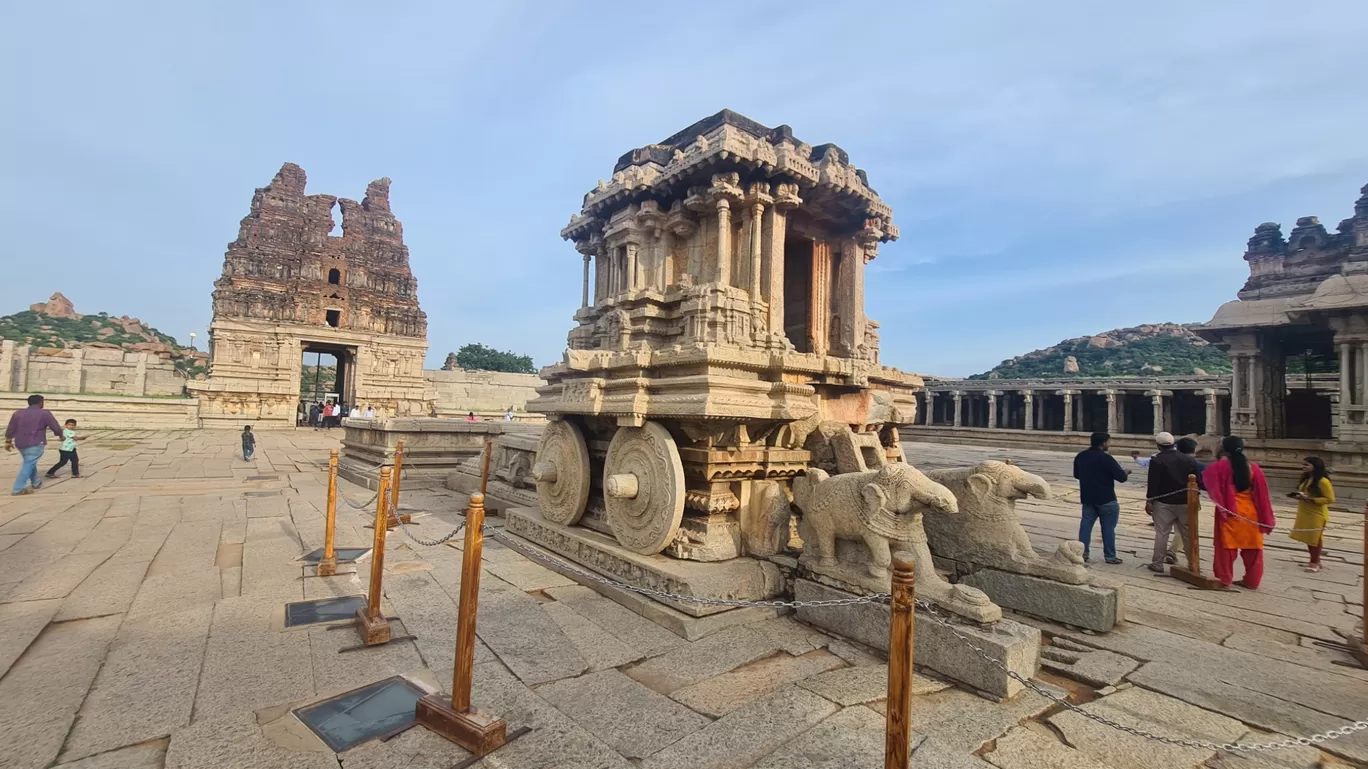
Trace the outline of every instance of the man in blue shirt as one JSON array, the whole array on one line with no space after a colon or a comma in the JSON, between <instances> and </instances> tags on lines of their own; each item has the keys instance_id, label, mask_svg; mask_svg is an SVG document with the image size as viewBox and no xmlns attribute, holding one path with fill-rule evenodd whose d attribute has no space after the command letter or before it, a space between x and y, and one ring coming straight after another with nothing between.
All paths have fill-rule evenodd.
<instances>
[{"instance_id":1,"label":"man in blue shirt","mask_svg":"<svg viewBox=\"0 0 1368 769\"><path fill-rule=\"evenodd\" d=\"M1115 531L1120 511L1114 487L1115 482L1125 482L1129 475L1108 452L1110 445L1110 435L1104 432L1092 433L1089 449L1079 453L1074 460L1074 476L1079 482L1082 511L1079 539L1084 544L1084 560L1089 561L1090 543L1094 523L1100 520L1105 561L1109 564L1121 564L1122 560L1117 557L1115 545Z\"/></svg>"}]
</instances>

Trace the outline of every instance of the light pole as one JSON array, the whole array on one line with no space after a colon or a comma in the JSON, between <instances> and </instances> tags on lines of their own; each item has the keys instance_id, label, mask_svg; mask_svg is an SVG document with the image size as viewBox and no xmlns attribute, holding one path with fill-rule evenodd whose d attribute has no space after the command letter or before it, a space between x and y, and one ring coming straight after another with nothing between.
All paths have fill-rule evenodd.
<instances>
[{"instance_id":1,"label":"light pole","mask_svg":"<svg viewBox=\"0 0 1368 769\"><path fill-rule=\"evenodd\" d=\"M196 350L195 341L197 337L197 333L193 331L189 333L190 345L191 349Z\"/></svg>"}]
</instances>

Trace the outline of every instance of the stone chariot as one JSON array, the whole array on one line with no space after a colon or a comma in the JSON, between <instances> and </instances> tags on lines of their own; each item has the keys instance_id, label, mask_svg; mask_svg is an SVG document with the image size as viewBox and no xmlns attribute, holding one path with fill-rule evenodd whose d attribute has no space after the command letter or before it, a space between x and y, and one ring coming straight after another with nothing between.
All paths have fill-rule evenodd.
<instances>
[{"instance_id":1,"label":"stone chariot","mask_svg":"<svg viewBox=\"0 0 1368 769\"><path fill-rule=\"evenodd\" d=\"M880 365L878 325L864 316L864 270L880 244L897 238L890 210L839 146L803 144L786 125L773 130L725 110L657 143L631 151L619 158L610 181L600 181L562 232L584 258L582 302L562 361L540 372L547 383L527 408L549 416L531 471L542 515L550 523L596 529L635 553L709 562L776 553L789 541L791 481L825 457L847 457L843 471L873 469L903 459L895 425L912 421L921 377Z\"/></svg>"}]
</instances>

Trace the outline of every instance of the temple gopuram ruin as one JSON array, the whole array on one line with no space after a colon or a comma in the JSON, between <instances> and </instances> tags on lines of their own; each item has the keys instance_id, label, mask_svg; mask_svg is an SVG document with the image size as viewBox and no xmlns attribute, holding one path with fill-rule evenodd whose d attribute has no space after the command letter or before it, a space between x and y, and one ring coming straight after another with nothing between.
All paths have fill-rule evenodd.
<instances>
[{"instance_id":1,"label":"temple gopuram ruin","mask_svg":"<svg viewBox=\"0 0 1368 769\"><path fill-rule=\"evenodd\" d=\"M426 317L420 308L401 225L389 208L389 178L371 182L362 201L305 193L306 176L302 167L286 162L268 186L257 189L236 240L227 246L222 277L215 283L210 341L210 378L188 387L199 399L199 417L203 426L250 424L291 426L295 423L304 353L316 352L334 355L337 362L335 396L347 404L367 404L390 416L429 415L436 396L422 371L426 350ZM333 208L341 209L341 236L334 235Z\"/></svg>"},{"instance_id":2,"label":"temple gopuram ruin","mask_svg":"<svg viewBox=\"0 0 1368 769\"><path fill-rule=\"evenodd\" d=\"M1085 447L1089 431L1112 432L1114 449L1150 449L1154 432L1243 436L1249 452L1273 477L1287 483L1299 476L1303 456L1320 455L1337 478L1337 487L1358 497L1368 492L1368 189L1365 185L1350 217L1341 221L1333 234L1314 216L1300 217L1286 237L1277 223L1259 224L1243 253L1251 274L1242 289L1195 332L1228 352L1234 373L1226 376L1168 376L1097 379L1071 377L1025 380L958 380L926 378L917 425L903 429L904 435L920 440L1052 448Z\"/></svg>"}]
</instances>

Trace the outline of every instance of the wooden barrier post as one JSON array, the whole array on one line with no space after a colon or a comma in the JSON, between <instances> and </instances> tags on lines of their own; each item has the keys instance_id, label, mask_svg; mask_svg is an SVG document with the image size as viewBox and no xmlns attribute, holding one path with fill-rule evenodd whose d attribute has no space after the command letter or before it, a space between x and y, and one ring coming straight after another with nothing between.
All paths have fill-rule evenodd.
<instances>
[{"instance_id":1,"label":"wooden barrier post","mask_svg":"<svg viewBox=\"0 0 1368 769\"><path fill-rule=\"evenodd\" d=\"M392 498L386 523L390 529L402 523L406 524L411 523L411 516L407 514L399 514L400 489L405 451L403 439L399 439L396 446L394 461L394 466L391 476Z\"/></svg>"},{"instance_id":2,"label":"wooden barrier post","mask_svg":"<svg viewBox=\"0 0 1368 769\"><path fill-rule=\"evenodd\" d=\"M477 492L471 496L465 523L465 534L452 692L449 699L439 693L426 695L416 704L416 720L442 736L456 743L477 756L484 756L506 743L506 724L503 720L471 707L471 689L473 676L479 584L481 569L484 511L484 495Z\"/></svg>"},{"instance_id":3,"label":"wooden barrier post","mask_svg":"<svg viewBox=\"0 0 1368 769\"><path fill-rule=\"evenodd\" d=\"M885 759L885 769L908 769L910 756L910 734L912 701L915 618L915 560L909 552L893 553L891 584L891 620L890 624Z\"/></svg>"},{"instance_id":4,"label":"wooden barrier post","mask_svg":"<svg viewBox=\"0 0 1368 769\"><path fill-rule=\"evenodd\" d=\"M1217 590L1225 589L1219 580L1201 573L1199 534L1200 506L1200 493L1196 475L1189 474L1187 488L1187 516L1186 529L1188 533L1186 558L1188 562L1186 567L1175 565L1169 568L1169 575L1200 589Z\"/></svg>"},{"instance_id":5,"label":"wooden barrier post","mask_svg":"<svg viewBox=\"0 0 1368 769\"><path fill-rule=\"evenodd\" d=\"M493 440L491 436L486 436L482 464L480 488L480 493L482 497L487 496L487 485L492 454L493 444Z\"/></svg>"},{"instance_id":6,"label":"wooden barrier post","mask_svg":"<svg viewBox=\"0 0 1368 769\"><path fill-rule=\"evenodd\" d=\"M339 454L337 450L330 451L327 499L324 551L316 570L317 576L331 576L336 574L335 538L337 478Z\"/></svg>"},{"instance_id":7,"label":"wooden barrier post","mask_svg":"<svg viewBox=\"0 0 1368 769\"><path fill-rule=\"evenodd\" d=\"M388 621L381 612L380 603L386 535L387 531L386 520L389 498L390 468L381 467L380 473L372 557L372 562L367 605L357 610L356 625L364 644L368 646L388 643L391 639L391 633Z\"/></svg>"}]
</instances>

